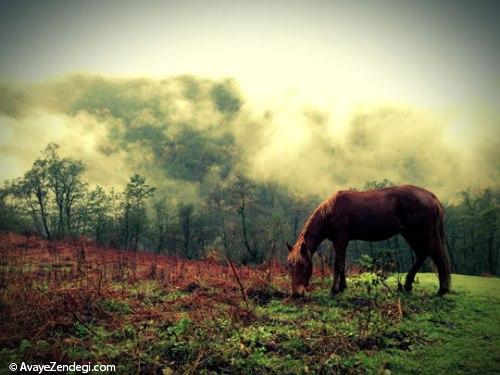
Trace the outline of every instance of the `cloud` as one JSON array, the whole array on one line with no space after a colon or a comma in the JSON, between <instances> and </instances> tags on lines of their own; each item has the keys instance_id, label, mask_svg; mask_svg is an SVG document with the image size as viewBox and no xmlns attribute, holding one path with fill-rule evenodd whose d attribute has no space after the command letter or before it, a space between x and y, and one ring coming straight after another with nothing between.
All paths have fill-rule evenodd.
<instances>
[{"instance_id":1,"label":"cloud","mask_svg":"<svg viewBox=\"0 0 500 375\"><path fill-rule=\"evenodd\" d=\"M57 79L24 85L0 84L0 158L3 162L0 178L11 178L22 174L49 141L60 143L63 154L83 160L88 165L87 178L89 182L107 187L121 187L133 172L145 174L163 193L179 199L196 199L202 182L216 174L223 179L237 172L244 173L257 180L280 182L297 194L314 194L324 197L336 190L363 186L366 181L388 178L396 183L410 183L426 187L448 200L465 188L481 189L488 186L498 188L499 166L498 148L499 130L497 117L471 116L457 126L453 119L422 108L417 109L407 105L376 105L359 109L344 119L332 115L332 108L314 108L290 96L278 100L262 111L246 99L234 80L214 80L186 75L161 79L139 78L114 78L96 75L77 74Z\"/></svg>"},{"instance_id":2,"label":"cloud","mask_svg":"<svg viewBox=\"0 0 500 375\"><path fill-rule=\"evenodd\" d=\"M326 196L339 189L360 188L368 181L387 179L399 184L413 184L426 187L446 199L452 198L460 191L467 188L480 189L488 186L498 188L499 174L498 151L499 127L491 127L489 132L481 133L482 127L471 131L480 141L465 139L456 142L449 136L453 126L441 117L424 111L397 106L382 106L375 109L366 109L353 113L346 125L332 122L326 114L320 112L312 113L308 110L301 112L295 110L295 117L284 124L273 124L279 127L268 144L253 159L251 174L256 178L281 181L298 191Z\"/></svg>"}]
</instances>

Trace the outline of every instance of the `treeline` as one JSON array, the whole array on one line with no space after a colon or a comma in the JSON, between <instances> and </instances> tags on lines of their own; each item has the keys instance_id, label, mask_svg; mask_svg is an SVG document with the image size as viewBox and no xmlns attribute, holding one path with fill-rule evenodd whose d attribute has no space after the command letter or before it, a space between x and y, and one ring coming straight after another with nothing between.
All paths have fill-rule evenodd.
<instances>
[{"instance_id":1,"label":"treeline","mask_svg":"<svg viewBox=\"0 0 500 375\"><path fill-rule=\"evenodd\" d=\"M203 257L211 250L223 251L230 258L247 263L260 263L268 258L284 256L284 241L290 241L297 236L300 227L317 200L305 200L291 196L284 187L274 184L258 184L241 175L236 174L222 181L204 184L200 198L192 202L176 202L176 198L157 195L157 189L147 183L146 178L138 174L131 176L123 191L106 191L100 186L91 188L84 180L85 165L81 161L59 156L57 144L49 144L23 177L12 181L6 181L1 191L0 210L0 230L39 234L49 239L86 236L103 245L132 250L145 249L193 259Z\"/></svg>"},{"instance_id":2,"label":"treeline","mask_svg":"<svg viewBox=\"0 0 500 375\"><path fill-rule=\"evenodd\" d=\"M138 174L131 176L123 191L105 191L101 186L91 187L83 180L86 167L81 161L59 155L57 144L49 144L23 177L5 182L0 191L0 231L12 231L22 233L35 233L50 239L86 236L103 245L131 250L144 249L192 259L202 258L212 251L223 252L227 257L243 263L260 263L274 257L284 260L286 253L285 241L293 242L310 212L321 201L318 196L299 197L292 194L282 185L256 182L242 174L234 173L222 180L204 181L197 200L189 202L177 202L176 197L165 196L147 182L145 177ZM447 243L454 272L468 274L498 274L499 241L498 230L499 193L486 188L480 195L465 191L459 193L460 199L457 203L446 205L446 221ZM402 238L397 237L376 243L351 242L349 253L351 262L365 253L375 258L381 254L390 254L398 270L405 271L410 267L413 255ZM390 180L368 182L362 188L376 188L393 185ZM320 250L325 264L331 263L331 253L326 242Z\"/></svg>"}]
</instances>

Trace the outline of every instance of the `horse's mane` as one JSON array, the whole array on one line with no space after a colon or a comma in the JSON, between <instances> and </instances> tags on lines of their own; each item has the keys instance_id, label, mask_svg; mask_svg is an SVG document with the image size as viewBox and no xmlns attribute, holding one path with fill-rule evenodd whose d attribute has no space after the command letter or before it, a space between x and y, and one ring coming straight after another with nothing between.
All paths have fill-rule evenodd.
<instances>
[{"instance_id":1,"label":"horse's mane","mask_svg":"<svg viewBox=\"0 0 500 375\"><path fill-rule=\"evenodd\" d=\"M300 233L296 242L306 242L305 236L309 233L314 233L321 223L325 217L326 217L332 212L333 208L336 198L337 194L333 194L333 195L318 205L317 207L309 217L303 227ZM292 251L289 255L288 258L289 261L295 264L302 261L302 255L300 251L300 247L297 247L297 250ZM310 244L305 244L308 246Z\"/></svg>"},{"instance_id":2,"label":"horse's mane","mask_svg":"<svg viewBox=\"0 0 500 375\"><path fill-rule=\"evenodd\" d=\"M332 212L333 208L336 198L337 194L335 194L330 197L318 205L317 207L309 217L299 235L298 239L303 239L305 235L315 229L319 225L322 220ZM320 221L316 220L320 217Z\"/></svg>"}]
</instances>

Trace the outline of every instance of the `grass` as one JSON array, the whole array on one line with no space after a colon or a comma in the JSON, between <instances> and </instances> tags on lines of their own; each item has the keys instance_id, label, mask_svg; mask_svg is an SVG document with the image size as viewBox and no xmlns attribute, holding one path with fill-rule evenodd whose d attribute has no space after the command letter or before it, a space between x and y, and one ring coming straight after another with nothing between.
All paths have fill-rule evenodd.
<instances>
[{"instance_id":1,"label":"grass","mask_svg":"<svg viewBox=\"0 0 500 375\"><path fill-rule=\"evenodd\" d=\"M389 280L390 292L383 287L367 288L373 276L367 274L349 277L347 291L334 300L328 296L330 279L316 278L305 300L290 300L285 293L290 280L276 262L260 268L238 267L237 271L244 285L250 304L247 309L231 270L216 259L194 262L142 253L129 253L87 246L83 263L80 243L59 243L56 247L40 240L5 234L0 239L0 373L8 373L7 366L10 362L48 363L53 360L62 363L108 363L117 365L117 372L122 374L189 373L372 374L491 374L500 372L500 279L453 275L453 293L436 299L437 280L434 274L418 274L412 295L397 293L396 280Z\"/></svg>"},{"instance_id":2,"label":"grass","mask_svg":"<svg viewBox=\"0 0 500 375\"><path fill-rule=\"evenodd\" d=\"M379 352L369 361L374 364L387 363L389 368L396 373L413 374L498 374L500 370L500 297L498 291L500 287L500 280L496 278L489 278L459 275L453 275L453 294L449 295L442 300L435 301L436 306L421 313L402 323L401 329L412 329L422 332L431 339L430 345L417 345L409 351L397 351ZM434 274L419 274L420 283L415 289L435 287L437 283Z\"/></svg>"}]
</instances>

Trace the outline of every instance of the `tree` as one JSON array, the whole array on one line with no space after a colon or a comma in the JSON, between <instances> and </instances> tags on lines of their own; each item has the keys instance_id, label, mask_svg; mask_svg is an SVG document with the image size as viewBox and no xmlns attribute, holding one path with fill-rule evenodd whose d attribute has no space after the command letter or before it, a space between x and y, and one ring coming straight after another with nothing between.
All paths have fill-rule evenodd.
<instances>
[{"instance_id":1,"label":"tree","mask_svg":"<svg viewBox=\"0 0 500 375\"><path fill-rule=\"evenodd\" d=\"M122 239L122 243L125 248L131 247L137 251L140 240L145 231L147 223L146 200L151 197L156 189L147 185L145 177L135 174L130 179L129 183L127 184L123 194L123 216Z\"/></svg>"},{"instance_id":2,"label":"tree","mask_svg":"<svg viewBox=\"0 0 500 375\"><path fill-rule=\"evenodd\" d=\"M50 142L42 152L42 157L35 160L31 168L25 173L24 177L13 182L11 186L11 191L14 196L24 201L30 212L35 226L41 234L50 239L67 235L73 235L74 220L73 211L76 203L84 198L87 186L81 179L85 169L83 162L68 158L61 159L57 153L59 146Z\"/></svg>"},{"instance_id":3,"label":"tree","mask_svg":"<svg viewBox=\"0 0 500 375\"><path fill-rule=\"evenodd\" d=\"M376 189L390 187L395 185L392 181L386 178L380 181L373 180L375 181L367 181L364 186L364 189L368 190L369 189Z\"/></svg>"},{"instance_id":4,"label":"tree","mask_svg":"<svg viewBox=\"0 0 500 375\"><path fill-rule=\"evenodd\" d=\"M490 189L485 189L482 197L481 212L481 220L483 225L481 227L486 240L487 250L487 266L489 273L493 275L497 274L499 253L498 234L498 221L497 219L499 211L499 197Z\"/></svg>"},{"instance_id":5,"label":"tree","mask_svg":"<svg viewBox=\"0 0 500 375\"><path fill-rule=\"evenodd\" d=\"M15 194L19 197L23 198L31 211L35 222L35 226L38 226L39 219L42 223L43 231L40 233L49 239L53 239L53 233L49 226L48 212L49 200L49 183L47 167L47 161L43 159L36 159L29 171L25 173L24 178L17 181L14 188Z\"/></svg>"},{"instance_id":6,"label":"tree","mask_svg":"<svg viewBox=\"0 0 500 375\"><path fill-rule=\"evenodd\" d=\"M112 230L111 225L112 220L111 213L110 201L108 196L102 187L98 186L95 189L89 192L86 198L86 212L87 226L93 238L99 243L104 244L109 239L110 231Z\"/></svg>"},{"instance_id":7,"label":"tree","mask_svg":"<svg viewBox=\"0 0 500 375\"><path fill-rule=\"evenodd\" d=\"M28 223L30 216L25 215L25 210L20 199L16 199L13 193L13 182L6 181L3 187L0 187L0 232L4 232L13 231L22 232L22 231L30 233L33 231L33 227Z\"/></svg>"},{"instance_id":8,"label":"tree","mask_svg":"<svg viewBox=\"0 0 500 375\"><path fill-rule=\"evenodd\" d=\"M446 231L450 256L455 272L467 274L479 274L487 272L493 275L498 275L499 240L498 231L499 193L490 189L486 189L480 194L475 194L468 190L460 193L460 201L454 204L446 205Z\"/></svg>"},{"instance_id":9,"label":"tree","mask_svg":"<svg viewBox=\"0 0 500 375\"><path fill-rule=\"evenodd\" d=\"M240 219L241 235L244 247L247 253L247 260L250 262L260 262L262 259L262 255L256 245L255 236L253 236L251 224L251 220L249 220L249 213L253 202L255 187L249 180L242 176L238 175L234 180L231 189L233 203ZM252 237L254 241L251 241Z\"/></svg>"},{"instance_id":10,"label":"tree","mask_svg":"<svg viewBox=\"0 0 500 375\"><path fill-rule=\"evenodd\" d=\"M154 229L155 243L156 241L155 248L158 253L164 249L167 245L167 240L168 216L168 212L167 201L163 200L155 202L153 207L155 216Z\"/></svg>"},{"instance_id":11,"label":"tree","mask_svg":"<svg viewBox=\"0 0 500 375\"><path fill-rule=\"evenodd\" d=\"M216 182L210 192L209 197L209 206L215 212L215 216L217 221L224 250L226 257L231 258L229 240L228 227L227 223L228 219L228 205L226 201L226 197L227 193L223 186L220 182Z\"/></svg>"},{"instance_id":12,"label":"tree","mask_svg":"<svg viewBox=\"0 0 500 375\"><path fill-rule=\"evenodd\" d=\"M48 186L53 193L58 212L57 236L62 237L69 235L73 235L74 220L73 219L73 209L77 201L83 198L87 187L86 183L82 182L81 178L86 169L83 162L67 157L61 159L58 154L59 146L54 143L50 143L43 152L45 164L47 169Z\"/></svg>"},{"instance_id":13,"label":"tree","mask_svg":"<svg viewBox=\"0 0 500 375\"><path fill-rule=\"evenodd\" d=\"M181 231L184 255L188 259L193 259L194 255L193 247L193 229L194 219L193 214L194 208L193 204L188 204L180 203L177 208L178 214L178 218Z\"/></svg>"}]
</instances>

